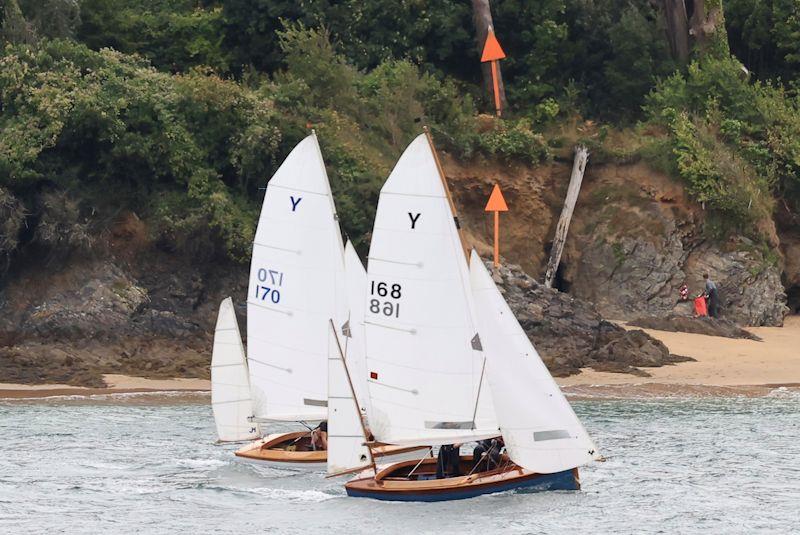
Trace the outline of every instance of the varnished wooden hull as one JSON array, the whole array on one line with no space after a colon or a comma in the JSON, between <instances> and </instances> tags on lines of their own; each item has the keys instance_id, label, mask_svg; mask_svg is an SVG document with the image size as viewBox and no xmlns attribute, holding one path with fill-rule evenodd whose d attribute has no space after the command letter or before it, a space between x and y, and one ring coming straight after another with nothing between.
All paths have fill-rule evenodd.
<instances>
[{"instance_id":1,"label":"varnished wooden hull","mask_svg":"<svg viewBox=\"0 0 800 535\"><path fill-rule=\"evenodd\" d=\"M327 462L327 451L323 450L316 451L309 449L308 431L295 432L270 435L261 440L250 443L236 451L235 455L241 458L295 468L324 469ZM404 459L414 459L419 460L427 451L428 447L407 447L388 445L373 448L373 452L377 462L398 462ZM286 445L293 445L298 448L294 450L286 450Z\"/></svg>"},{"instance_id":2,"label":"varnished wooden hull","mask_svg":"<svg viewBox=\"0 0 800 535\"><path fill-rule=\"evenodd\" d=\"M501 469L442 479L427 479L435 474L436 459L431 459L424 462L414 473L419 475L422 479L410 479L402 474L414 466L413 462L397 463L380 470L375 477L359 477L345 484L347 495L355 497L363 497L391 501L442 501L472 498L480 495L518 489L526 489L534 491L565 490L580 490L580 484L577 468L551 474L539 474L523 469L507 460Z\"/></svg>"}]
</instances>

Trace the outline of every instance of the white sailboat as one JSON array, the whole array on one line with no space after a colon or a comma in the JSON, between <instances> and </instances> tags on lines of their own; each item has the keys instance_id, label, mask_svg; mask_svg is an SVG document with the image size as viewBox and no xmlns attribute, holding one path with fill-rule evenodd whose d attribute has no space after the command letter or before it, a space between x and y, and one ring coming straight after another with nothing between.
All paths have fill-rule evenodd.
<instances>
[{"instance_id":1,"label":"white sailboat","mask_svg":"<svg viewBox=\"0 0 800 535\"><path fill-rule=\"evenodd\" d=\"M377 440L395 444L440 445L491 437L499 434L489 391L485 386L485 360L477 330L469 284L469 273L454 214L427 137L421 134L406 149L381 190L369 254L367 291L365 309L366 357L371 408L370 419L371 428Z\"/></svg>"},{"instance_id":2,"label":"white sailboat","mask_svg":"<svg viewBox=\"0 0 800 535\"><path fill-rule=\"evenodd\" d=\"M258 425L249 420L253 413L251 392L246 359L232 301L229 296L220 303L214 338L211 367L212 397L212 406L219 442L233 442L251 440L261 437Z\"/></svg>"},{"instance_id":3,"label":"white sailboat","mask_svg":"<svg viewBox=\"0 0 800 535\"><path fill-rule=\"evenodd\" d=\"M382 462L398 462L402 460L417 458L424 452L429 451L427 446L400 446L375 443L371 449L364 444L369 434L367 423L370 411L368 401L366 365L364 351L364 297L367 277L363 265L349 240L345 247L345 263L347 279L347 289L350 307L348 321L340 328L341 336L337 334L331 322L330 347L328 363L328 445L327 468L329 476L348 474L374 467L376 459Z\"/></svg>"},{"instance_id":4,"label":"white sailboat","mask_svg":"<svg viewBox=\"0 0 800 535\"><path fill-rule=\"evenodd\" d=\"M363 369L363 321L348 323L348 316L360 317L365 277L363 267L354 250L349 246L347 277L345 273L345 253L330 186L316 136L312 134L299 143L288 156L268 184L254 242L248 294L248 347L247 360L253 400L253 422L320 422L328 418L329 322L353 331L347 339L356 369ZM296 467L324 468L329 453L322 444L315 444L309 430L271 434L236 451L238 457ZM385 445L376 449L376 457L408 449ZM362 374L357 389L366 391ZM360 419L360 410L353 417Z\"/></svg>"},{"instance_id":5,"label":"white sailboat","mask_svg":"<svg viewBox=\"0 0 800 535\"><path fill-rule=\"evenodd\" d=\"M344 322L347 307L345 291L343 244L330 186L316 135L312 133L293 149L268 183L253 246L247 304L248 338L248 361L253 397L253 412L256 421L317 422L327 418L327 398L328 321L332 318L338 325ZM272 462L324 466L327 452L314 448L309 431L271 435L236 452L241 457Z\"/></svg>"},{"instance_id":6,"label":"white sailboat","mask_svg":"<svg viewBox=\"0 0 800 535\"><path fill-rule=\"evenodd\" d=\"M421 135L408 147L382 189L369 258L366 327L366 348L373 429L377 439L403 444L468 442L502 435L511 445L496 467L479 470L477 460L463 455L455 461L457 475L436 479L436 459L397 463L379 470L373 476L359 477L346 484L347 495L380 499L434 501L464 498L521 487L548 489L578 489L577 467L595 456L595 448L554 383L545 381L546 369L537 366L538 357L476 254L468 268L461 246L455 213L430 140ZM554 413L546 416L539 415L542 407ZM524 393L526 386L537 394Z\"/></svg>"}]
</instances>

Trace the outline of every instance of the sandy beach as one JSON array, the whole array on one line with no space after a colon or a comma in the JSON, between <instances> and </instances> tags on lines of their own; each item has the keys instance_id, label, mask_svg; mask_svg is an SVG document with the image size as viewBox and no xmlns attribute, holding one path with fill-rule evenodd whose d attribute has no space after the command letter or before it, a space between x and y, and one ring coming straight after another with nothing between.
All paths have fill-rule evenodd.
<instances>
[{"instance_id":1,"label":"sandy beach","mask_svg":"<svg viewBox=\"0 0 800 535\"><path fill-rule=\"evenodd\" d=\"M672 353L694 358L697 362L688 362L656 368L645 368L651 377L641 377L627 374L599 372L586 368L578 374L556 380L572 396L632 397L662 395L756 395L764 395L780 387L800 388L800 315L786 318L784 327L761 327L748 329L764 341L736 339L645 329L649 334L665 343ZM203 379L180 378L168 379L149 379L108 373L104 378L108 386L104 388L87 388L58 384L31 385L0 383L0 398L29 398L59 396L78 396L175 391L182 392L210 391L210 381Z\"/></svg>"},{"instance_id":2,"label":"sandy beach","mask_svg":"<svg viewBox=\"0 0 800 535\"><path fill-rule=\"evenodd\" d=\"M151 379L115 374L107 374L103 376L108 387L104 388L89 388L58 384L31 385L8 383L0 383L0 398L36 398L56 396L85 396L130 393L171 392L195 392L210 391L210 380L191 378Z\"/></svg>"},{"instance_id":3,"label":"sandy beach","mask_svg":"<svg viewBox=\"0 0 800 535\"><path fill-rule=\"evenodd\" d=\"M760 392L763 388L746 388L751 387L800 387L800 316L787 317L784 327L760 327L746 329L761 337L763 341L725 338L693 334L644 329L647 333L663 342L673 354L693 357L697 362L689 362L657 368L643 368L651 377L640 377L624 374L601 372L585 369L579 374L557 379L558 383L572 392L585 392L581 387L619 387L606 390L621 392L624 385L627 390L643 390L642 386L650 385L647 390L677 391L675 387L680 386L682 391L745 392L751 390ZM697 387L711 387L703 390Z\"/></svg>"}]
</instances>

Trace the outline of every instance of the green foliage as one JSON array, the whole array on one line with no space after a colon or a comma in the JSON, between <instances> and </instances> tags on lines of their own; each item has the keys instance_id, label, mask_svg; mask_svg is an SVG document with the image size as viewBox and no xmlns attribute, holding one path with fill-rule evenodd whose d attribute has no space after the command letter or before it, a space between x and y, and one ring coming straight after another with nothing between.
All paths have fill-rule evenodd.
<instances>
[{"instance_id":1,"label":"green foliage","mask_svg":"<svg viewBox=\"0 0 800 535\"><path fill-rule=\"evenodd\" d=\"M291 0L226 0L223 4L226 23L226 41L236 59L237 65L251 65L261 71L273 72L284 64L283 51L278 35L284 27L283 21L291 21L309 27L325 27L329 31L337 51L360 69L370 69L389 59L406 59L429 68L441 70L461 76L475 78L474 70L463 59L477 61L471 19L471 10L468 3L452 0L420 0L408 1L386 0L346 0L339 2L299 2Z\"/></svg>"},{"instance_id":2,"label":"green foliage","mask_svg":"<svg viewBox=\"0 0 800 535\"><path fill-rule=\"evenodd\" d=\"M218 6L204 7L204 3L193 0L81 0L81 23L78 38L96 51L107 46L126 53L137 53L149 59L156 67L174 72L184 71L196 66L207 66L221 72L227 71L230 65L230 54L221 46L224 38L222 8Z\"/></svg>"},{"instance_id":3,"label":"green foliage","mask_svg":"<svg viewBox=\"0 0 800 535\"><path fill-rule=\"evenodd\" d=\"M8 256L17 248L19 241L19 235L22 229L26 213L21 202L5 188L0 187L0 259L8 259Z\"/></svg>"},{"instance_id":4,"label":"green foliage","mask_svg":"<svg viewBox=\"0 0 800 535\"><path fill-rule=\"evenodd\" d=\"M667 126L680 175L688 181L691 191L697 199L724 213L734 223L740 227L770 216L773 204L772 197L773 192L796 204L800 198L800 102L795 94L770 84L748 82L738 62L730 58L707 58L692 63L685 74L677 73L660 83L648 98L645 109L652 122Z\"/></svg>"},{"instance_id":5,"label":"green foliage","mask_svg":"<svg viewBox=\"0 0 800 535\"><path fill-rule=\"evenodd\" d=\"M747 67L757 73L762 79L779 76L788 79L796 78L797 69L800 65L800 54L796 45L800 39L800 12L796 0L727 0L724 5L727 30L732 50L744 63Z\"/></svg>"},{"instance_id":6,"label":"green foliage","mask_svg":"<svg viewBox=\"0 0 800 535\"><path fill-rule=\"evenodd\" d=\"M108 50L93 52L80 45L57 40L36 48L21 46L9 50L0 61L0 99L5 107L0 119L0 185L20 192L35 191L41 184L50 183L102 208L103 202L148 213L154 200L161 200L166 192L182 191L187 201L174 205L173 219L210 226L219 238L222 250L235 259L248 257L253 224L246 205L234 198L253 193L265 170L272 169L280 137L271 103L235 84L197 70L177 77L158 72L139 59ZM167 227L172 220L160 219Z\"/></svg>"}]
</instances>

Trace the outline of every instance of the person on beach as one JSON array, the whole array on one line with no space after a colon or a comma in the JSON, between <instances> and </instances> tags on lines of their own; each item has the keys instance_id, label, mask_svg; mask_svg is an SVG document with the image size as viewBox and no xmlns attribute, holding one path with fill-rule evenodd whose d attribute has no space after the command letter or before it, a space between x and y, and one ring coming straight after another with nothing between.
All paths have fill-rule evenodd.
<instances>
[{"instance_id":1,"label":"person on beach","mask_svg":"<svg viewBox=\"0 0 800 535\"><path fill-rule=\"evenodd\" d=\"M711 317L717 318L719 313L719 293L716 285L709 277L708 273L704 273L703 277L705 281L705 293L708 303L708 315Z\"/></svg>"}]
</instances>

